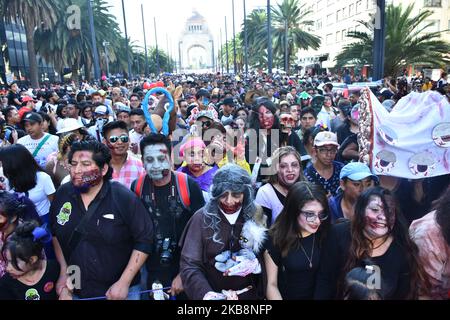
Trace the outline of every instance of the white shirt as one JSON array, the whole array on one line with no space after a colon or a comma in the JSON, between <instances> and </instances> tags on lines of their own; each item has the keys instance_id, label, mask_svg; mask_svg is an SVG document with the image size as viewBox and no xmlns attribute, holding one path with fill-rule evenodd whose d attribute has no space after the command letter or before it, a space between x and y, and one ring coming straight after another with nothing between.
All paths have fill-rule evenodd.
<instances>
[{"instance_id":1,"label":"white shirt","mask_svg":"<svg viewBox=\"0 0 450 320\"><path fill-rule=\"evenodd\" d=\"M49 213L50 206L50 202L47 196L54 194L56 191L52 181L49 175L44 172L37 172L37 178L36 185L33 189L29 190L26 194L31 201L35 204L37 212L38 212L39 216L43 216Z\"/></svg>"},{"instance_id":2,"label":"white shirt","mask_svg":"<svg viewBox=\"0 0 450 320\"><path fill-rule=\"evenodd\" d=\"M44 144L41 148L38 153L34 158L35 158L37 162L41 167L45 167L47 160L47 158L51 153L58 152L58 144L59 140L58 136L56 136L45 133L42 139L34 140L28 135L21 138L17 141L17 144L21 144L27 148L32 155L36 149L44 138L49 135L50 137Z\"/></svg>"},{"instance_id":3,"label":"white shirt","mask_svg":"<svg viewBox=\"0 0 450 320\"><path fill-rule=\"evenodd\" d=\"M242 208L236 212L232 214L228 214L224 213L222 209L219 210L224 214L224 215L230 224L233 225L235 224L237 220L242 209Z\"/></svg>"},{"instance_id":4,"label":"white shirt","mask_svg":"<svg viewBox=\"0 0 450 320\"><path fill-rule=\"evenodd\" d=\"M134 128L133 130L131 130L129 135L130 139L130 146L134 144L136 144L138 147L138 153L136 154L140 154L140 148L139 146L141 141L144 136L143 134L138 134L140 133L135 132Z\"/></svg>"}]
</instances>

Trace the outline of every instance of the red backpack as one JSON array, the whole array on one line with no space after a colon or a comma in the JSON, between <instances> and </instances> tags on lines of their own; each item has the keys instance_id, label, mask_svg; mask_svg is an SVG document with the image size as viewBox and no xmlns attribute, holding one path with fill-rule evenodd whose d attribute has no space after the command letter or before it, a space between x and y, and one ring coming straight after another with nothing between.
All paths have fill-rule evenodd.
<instances>
[{"instance_id":1,"label":"red backpack","mask_svg":"<svg viewBox=\"0 0 450 320\"><path fill-rule=\"evenodd\" d=\"M177 191L182 204L185 209L189 210L191 202L190 201L190 196L188 184L188 175L180 172L174 172L176 184ZM135 194L141 199L145 178L148 174L142 174L138 179L136 183Z\"/></svg>"}]
</instances>

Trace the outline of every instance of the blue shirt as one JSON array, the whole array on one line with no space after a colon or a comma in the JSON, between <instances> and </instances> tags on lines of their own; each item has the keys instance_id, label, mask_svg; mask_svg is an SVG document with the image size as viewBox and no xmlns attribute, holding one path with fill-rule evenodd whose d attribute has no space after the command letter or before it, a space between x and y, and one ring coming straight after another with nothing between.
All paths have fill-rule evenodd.
<instances>
[{"instance_id":1,"label":"blue shirt","mask_svg":"<svg viewBox=\"0 0 450 320\"><path fill-rule=\"evenodd\" d=\"M327 193L331 194L332 196L336 196L340 185L340 172L344 164L333 160L333 166L334 168L333 175L328 179L323 178L317 171L311 162L304 171L304 174L307 180L313 183L321 185Z\"/></svg>"}]
</instances>

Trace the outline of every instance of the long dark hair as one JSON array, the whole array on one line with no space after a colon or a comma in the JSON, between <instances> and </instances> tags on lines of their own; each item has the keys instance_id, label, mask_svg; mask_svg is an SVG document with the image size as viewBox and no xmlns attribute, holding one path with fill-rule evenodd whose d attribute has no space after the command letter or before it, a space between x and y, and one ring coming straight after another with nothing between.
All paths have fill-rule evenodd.
<instances>
[{"instance_id":1,"label":"long dark hair","mask_svg":"<svg viewBox=\"0 0 450 320\"><path fill-rule=\"evenodd\" d=\"M26 192L34 188L37 183L37 172L43 171L39 166L36 161L26 147L18 144L14 144L0 149L0 161L2 162L4 174L8 179L11 187L17 192Z\"/></svg>"},{"instance_id":2,"label":"long dark hair","mask_svg":"<svg viewBox=\"0 0 450 320\"><path fill-rule=\"evenodd\" d=\"M276 112L277 110L275 106L268 98L264 97L265 98L260 98L258 99L258 103L256 107L254 107L251 113L249 121L249 128L257 131L257 133L260 128L259 115L259 109L263 106L270 110L271 112L274 116L274 123L271 129L279 129L279 120L277 116L276 117Z\"/></svg>"},{"instance_id":3,"label":"long dark hair","mask_svg":"<svg viewBox=\"0 0 450 320\"><path fill-rule=\"evenodd\" d=\"M448 186L445 192L441 196L440 198L433 203L433 206L436 211L436 221L440 228L443 236L449 247L450 245L450 186Z\"/></svg>"},{"instance_id":4,"label":"long dark hair","mask_svg":"<svg viewBox=\"0 0 450 320\"><path fill-rule=\"evenodd\" d=\"M33 256L38 256L38 261L46 259L44 249L45 240L48 240L48 234L41 238L37 239L35 232L34 232L39 226L38 222L34 221L28 221L19 225L6 243L2 249L2 254L4 258L7 250L10 252L11 258L11 262L15 269L22 271L18 265L18 260L20 259L28 264Z\"/></svg>"},{"instance_id":5,"label":"long dark hair","mask_svg":"<svg viewBox=\"0 0 450 320\"><path fill-rule=\"evenodd\" d=\"M414 242L409 238L408 225L401 211L394 195L388 190L381 187L374 187L366 190L359 196L355 206L355 214L351 224L351 244L348 256L339 284L340 289L337 294L342 295L343 279L346 274L355 267L359 267L361 262L367 260L371 260L372 244L369 238L363 233L366 226L366 216L365 211L370 201L374 197L379 197L383 204L384 210L388 223L389 233L393 238L393 242L401 247L405 254L411 271L410 284L410 292L406 298L411 299L417 298L417 293L418 283L423 283L425 288L429 287L422 267L419 262L418 253L418 249ZM388 201L393 201L390 207Z\"/></svg>"},{"instance_id":6,"label":"long dark hair","mask_svg":"<svg viewBox=\"0 0 450 320\"><path fill-rule=\"evenodd\" d=\"M284 208L276 220L269 232L273 242L274 246L282 252L282 256L287 256L290 250L295 249L299 243L297 241L301 232L298 222L299 210L301 210L307 202L314 201L318 201L322 206L324 210L324 213L330 215L330 212L327 197L323 189L319 186L309 182L301 181L293 185L289 191ZM329 218L321 222L318 232L320 239L320 245L323 241L330 226L330 218Z\"/></svg>"}]
</instances>

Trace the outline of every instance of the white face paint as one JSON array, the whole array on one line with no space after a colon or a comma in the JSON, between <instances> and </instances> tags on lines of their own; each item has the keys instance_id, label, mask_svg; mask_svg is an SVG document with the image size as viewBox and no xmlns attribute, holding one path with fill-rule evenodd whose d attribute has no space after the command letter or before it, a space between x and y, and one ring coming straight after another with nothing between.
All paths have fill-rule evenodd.
<instances>
[{"instance_id":1,"label":"white face paint","mask_svg":"<svg viewBox=\"0 0 450 320\"><path fill-rule=\"evenodd\" d=\"M148 176L153 180L161 180L166 176L170 174L171 167L169 155L167 148L164 144L159 144L155 145L151 145L144 148L143 155L143 164Z\"/></svg>"}]
</instances>

